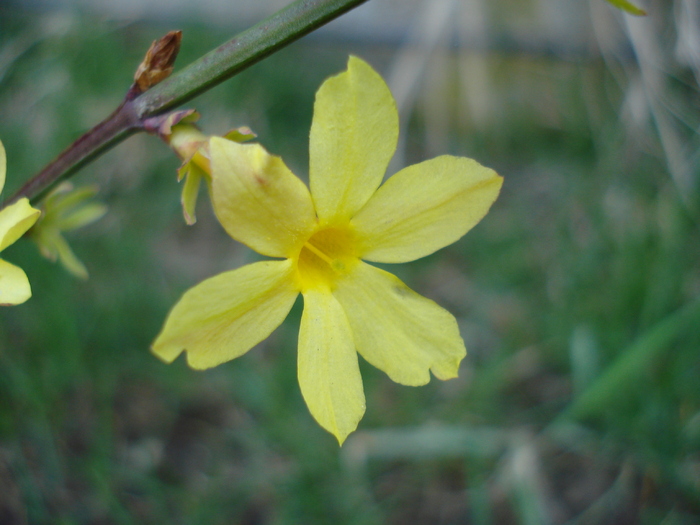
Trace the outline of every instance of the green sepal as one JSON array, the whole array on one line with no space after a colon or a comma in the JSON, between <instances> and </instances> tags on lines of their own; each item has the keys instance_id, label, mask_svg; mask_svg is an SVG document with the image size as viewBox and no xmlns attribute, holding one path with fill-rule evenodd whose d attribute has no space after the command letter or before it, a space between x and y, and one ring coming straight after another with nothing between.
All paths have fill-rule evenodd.
<instances>
[{"instance_id":1,"label":"green sepal","mask_svg":"<svg viewBox=\"0 0 700 525\"><path fill-rule=\"evenodd\" d=\"M257 134L253 132L250 128L244 126L236 129L231 130L223 136L224 138L238 143L242 143L253 139L257 137Z\"/></svg>"},{"instance_id":2,"label":"green sepal","mask_svg":"<svg viewBox=\"0 0 700 525\"><path fill-rule=\"evenodd\" d=\"M59 261L64 268L71 274L76 277L84 280L89 277L88 271L83 263L79 260L70 247L68 243L58 229L51 229L42 231L33 237L39 248L42 255L53 262Z\"/></svg>"},{"instance_id":3,"label":"green sepal","mask_svg":"<svg viewBox=\"0 0 700 525\"><path fill-rule=\"evenodd\" d=\"M69 183L63 183L48 195L42 203L43 213L31 231L31 237L37 244L42 255L53 262L57 261L70 273L79 279L88 279L88 273L86 267L77 257L70 247L62 232L74 230L92 223L102 217L108 209L104 204L97 202L85 202L97 193L97 187L89 186L76 189Z\"/></svg>"},{"instance_id":4,"label":"green sepal","mask_svg":"<svg viewBox=\"0 0 700 525\"><path fill-rule=\"evenodd\" d=\"M188 225L193 225L196 221L196 205L202 178L206 178L207 174L200 168L192 162L187 162L178 172L178 180L185 179L181 196L181 203L185 220Z\"/></svg>"},{"instance_id":5,"label":"green sepal","mask_svg":"<svg viewBox=\"0 0 700 525\"><path fill-rule=\"evenodd\" d=\"M90 224L98 220L107 213L107 206L101 203L89 203L60 218L56 222L56 224L61 231L70 231Z\"/></svg>"}]
</instances>

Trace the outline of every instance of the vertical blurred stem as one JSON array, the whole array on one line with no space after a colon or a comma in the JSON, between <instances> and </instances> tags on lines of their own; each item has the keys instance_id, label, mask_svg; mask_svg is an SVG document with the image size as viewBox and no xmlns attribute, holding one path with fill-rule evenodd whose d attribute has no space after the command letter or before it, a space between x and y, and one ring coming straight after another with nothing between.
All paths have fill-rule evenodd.
<instances>
[{"instance_id":1,"label":"vertical blurred stem","mask_svg":"<svg viewBox=\"0 0 700 525\"><path fill-rule=\"evenodd\" d=\"M645 380L645 374L651 365L688 326L697 326L700 319L700 300L697 299L672 313L650 328L618 356L558 417L555 423L562 423L572 419L584 419L601 413L608 409L613 401L619 402L626 397Z\"/></svg>"},{"instance_id":2,"label":"vertical blurred stem","mask_svg":"<svg viewBox=\"0 0 700 525\"><path fill-rule=\"evenodd\" d=\"M143 129L144 120L167 111L195 97L310 32L368 0L297 0L255 26L243 32L139 96L131 100L127 98L109 117L82 136L17 191L4 205L11 204L24 196L35 201L60 181L70 176L133 133Z\"/></svg>"}]
</instances>

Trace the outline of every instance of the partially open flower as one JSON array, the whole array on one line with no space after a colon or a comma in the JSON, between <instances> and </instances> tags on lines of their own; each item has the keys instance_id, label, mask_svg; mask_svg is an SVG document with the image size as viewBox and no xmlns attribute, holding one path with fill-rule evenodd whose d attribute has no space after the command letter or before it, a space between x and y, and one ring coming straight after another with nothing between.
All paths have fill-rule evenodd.
<instances>
[{"instance_id":1,"label":"partially open flower","mask_svg":"<svg viewBox=\"0 0 700 525\"><path fill-rule=\"evenodd\" d=\"M196 204L202 179L206 182L209 189L211 185L211 170L209 146L210 137L202 133L195 123L199 118L199 114L190 109L173 113L160 123L155 131L161 138L167 142L184 162L178 170L178 181L184 181L181 197L184 218L187 224L192 226L196 221ZM257 136L247 127L240 127L227 133L223 138L240 143L245 142Z\"/></svg>"}]
</instances>

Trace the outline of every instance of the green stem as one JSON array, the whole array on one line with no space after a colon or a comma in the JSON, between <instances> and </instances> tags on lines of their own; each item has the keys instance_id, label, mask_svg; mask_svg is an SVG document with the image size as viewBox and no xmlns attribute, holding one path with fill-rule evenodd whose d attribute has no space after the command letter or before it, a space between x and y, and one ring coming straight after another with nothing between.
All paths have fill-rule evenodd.
<instances>
[{"instance_id":1,"label":"green stem","mask_svg":"<svg viewBox=\"0 0 700 525\"><path fill-rule=\"evenodd\" d=\"M193 98L244 69L364 2L368 0L298 0L272 16L228 41L146 92L135 100L136 111L143 117L150 116L175 107Z\"/></svg>"},{"instance_id":2,"label":"green stem","mask_svg":"<svg viewBox=\"0 0 700 525\"><path fill-rule=\"evenodd\" d=\"M274 14L255 26L243 32L132 100L128 99L106 119L79 138L54 160L20 188L4 205L10 204L25 196L33 201L42 196L60 181L72 175L81 168L137 131L142 131L145 119L165 112L195 97L271 54L366 1L362 0L297 0L287 7Z\"/></svg>"}]
</instances>

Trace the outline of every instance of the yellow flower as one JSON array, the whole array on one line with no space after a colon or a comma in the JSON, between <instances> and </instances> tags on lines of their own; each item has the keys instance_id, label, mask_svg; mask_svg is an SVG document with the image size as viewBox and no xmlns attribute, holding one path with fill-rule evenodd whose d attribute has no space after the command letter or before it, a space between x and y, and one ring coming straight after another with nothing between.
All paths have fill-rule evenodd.
<instances>
[{"instance_id":1,"label":"yellow flower","mask_svg":"<svg viewBox=\"0 0 700 525\"><path fill-rule=\"evenodd\" d=\"M229 235L263 255L283 259L259 262L215 276L190 289L174 307L152 349L161 358L169 363L186 349L188 362L195 369L209 368L238 357L268 336L285 318L300 292L305 299L298 344L298 378L303 396L314 418L341 443L357 426L366 408L356 352L401 385L421 385L429 382L431 370L438 379L454 378L466 351L454 316L433 302L413 292L395 276L364 262L395 263L416 260L458 240L484 216L500 191L502 178L473 160L445 155L401 170L380 187L387 166L395 150L398 132L398 117L393 98L382 78L361 59L350 57L347 71L325 81L316 95L310 138L310 189L290 171L280 158L269 154L258 144L244 145L213 137L210 142L214 210Z\"/></svg>"},{"instance_id":2,"label":"yellow flower","mask_svg":"<svg viewBox=\"0 0 700 525\"><path fill-rule=\"evenodd\" d=\"M22 236L37 220L41 212L30 205L27 198L23 198L6 207L0 211L0 252L12 244ZM27 277L22 269L5 261L0 258L0 305L14 305L23 303L31 297L31 288ZM0 192L4 188L6 174L6 155L4 147L0 141Z\"/></svg>"}]
</instances>

